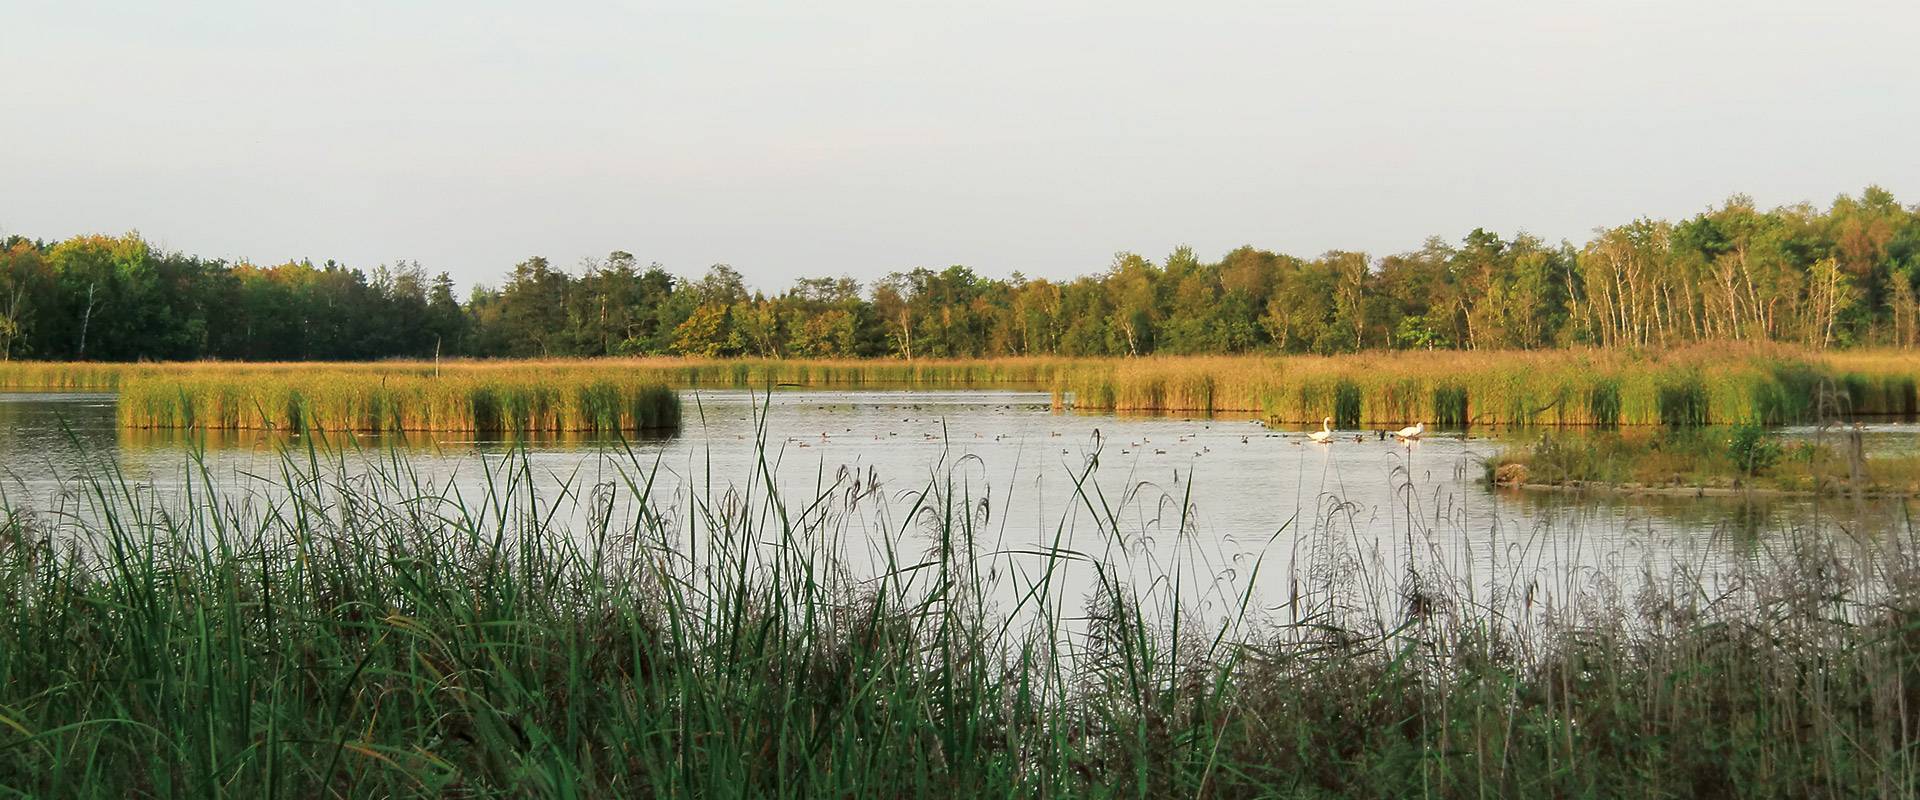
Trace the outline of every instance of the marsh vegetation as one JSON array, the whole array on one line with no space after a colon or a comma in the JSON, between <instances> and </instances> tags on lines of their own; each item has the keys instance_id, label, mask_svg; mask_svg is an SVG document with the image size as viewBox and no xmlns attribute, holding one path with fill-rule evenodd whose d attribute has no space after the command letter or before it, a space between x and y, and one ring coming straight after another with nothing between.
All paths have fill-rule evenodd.
<instances>
[{"instance_id":1,"label":"marsh vegetation","mask_svg":"<svg viewBox=\"0 0 1920 800\"><path fill-rule=\"evenodd\" d=\"M1916 545L1909 531L1862 539L1824 525L1777 531L1753 557L1717 574L1530 569L1498 546L1458 567L1430 556L1429 532L1405 518L1406 549L1369 551L1342 525L1311 524L1287 558L1268 552L1223 573L1185 559L1149 560L1108 499L1086 489L1055 525L1007 534L987 503L948 471L880 495L841 478L794 496L762 466L676 494L655 489L656 466L637 456L597 483L543 491L526 456L494 462L495 490L469 496L415 473L400 453L359 472L339 452L313 446L280 451L276 473L239 488L190 463L188 490L160 499L104 462L76 483L87 504L57 516L14 505L0 524L0 785L25 796L347 796L436 795L1399 797L1416 795L1754 797L1901 795L1920 789ZM1279 571L1281 592L1254 591L1248 572Z\"/></svg>"},{"instance_id":2,"label":"marsh vegetation","mask_svg":"<svg viewBox=\"0 0 1920 800\"><path fill-rule=\"evenodd\" d=\"M1485 480L1494 486L1640 492L1729 491L1812 495L1913 496L1920 493L1920 454L1909 451L1868 453L1856 428L1817 429L1809 435L1787 438L1754 423L1716 428L1649 429L1573 435L1548 432L1517 442L1485 461Z\"/></svg>"},{"instance_id":3,"label":"marsh vegetation","mask_svg":"<svg viewBox=\"0 0 1920 800\"><path fill-rule=\"evenodd\" d=\"M118 364L17 362L0 365L0 387L116 390L129 399L126 423L138 427L220 424L257 425L291 415L286 409L305 401L313 416L342 430L394 428L420 424L478 426L480 400L491 393L508 409L554 408L559 422L527 410L514 416L531 424L583 424L608 417L607 405L581 394L588 386L614 390L623 416L644 421L664 412L636 410L649 401L631 394L650 387L766 389L772 387L1014 388L1050 391L1057 406L1093 411L1256 415L1272 423L1316 423L1330 415L1341 428L1397 426L1419 420L1443 427L1709 425L1747 423L1777 425L1841 418L1911 418L1920 413L1920 357L1905 351L1820 352L1773 345L1718 344L1665 352L1606 350L1436 352L1280 357L1238 356L1117 359L1016 358L976 360L601 359L437 362L403 361L345 364Z\"/></svg>"},{"instance_id":4,"label":"marsh vegetation","mask_svg":"<svg viewBox=\"0 0 1920 800\"><path fill-rule=\"evenodd\" d=\"M441 372L309 367L266 373L236 373L205 369L184 369L170 375L130 379L118 388L119 420L128 429L257 430L401 433L411 431L465 432L489 436L512 434L646 432L677 429L681 415L681 398L657 379L614 370L554 374L539 369Z\"/></svg>"},{"instance_id":5,"label":"marsh vegetation","mask_svg":"<svg viewBox=\"0 0 1920 800\"><path fill-rule=\"evenodd\" d=\"M1292 443L1291 435L1249 424L1046 417L1046 397L1077 408L1232 413L1276 421L1335 409L1343 427L1415 419L1527 437L1486 469L1522 463L1537 482L1692 483L1888 492L1913 484L1920 458L1849 450L1845 440L1781 439L1769 424L1856 413L1911 414L1914 372L1906 355L1737 347L1640 356L1622 352L917 362L606 360L349 364L5 365L7 384L114 389L115 447L135 428L274 429L236 466L190 435L160 455L179 475L130 474L104 454L62 474L51 505L9 492L0 524L0 786L24 796L970 795L1280 797L1520 796L1833 797L1920 792L1916 542L1899 505L1863 527L1822 513L1759 517L1710 560L1658 558L1618 540L1544 513L1509 531L1499 515L1462 508L1422 471L1462 471L1476 441ZM1028 387L1039 428L1014 428L998 415L949 431L929 396L909 394L863 416L823 404L799 434L759 410L738 430L689 390L774 384L814 387ZM871 465L883 448L993 442L1004 432L1042 447L1053 485L996 479L988 459L1025 444L882 474ZM699 426L692 451L748 436L747 458L667 469L663 446L622 440L631 420L679 418L684 401ZM578 426L608 434L593 443L616 467L558 468L517 434ZM1226 497L1295 495L1277 523L1222 516L1234 536L1211 540L1209 481L1229 483ZM450 455L406 441L407 430L492 434L505 442ZM458 482L437 471L443 458L474 458L485 480ZM804 447L822 456L803 483L780 460ZM861 453L862 469L830 469L829 447ZM348 431L397 433L363 452ZM1591 537L1598 559L1559 551Z\"/></svg>"}]
</instances>

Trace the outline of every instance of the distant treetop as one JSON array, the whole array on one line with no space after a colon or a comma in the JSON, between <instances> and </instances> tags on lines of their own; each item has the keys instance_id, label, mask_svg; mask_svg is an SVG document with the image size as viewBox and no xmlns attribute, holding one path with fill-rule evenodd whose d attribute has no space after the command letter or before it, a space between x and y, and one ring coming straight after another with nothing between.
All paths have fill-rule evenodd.
<instances>
[{"instance_id":1,"label":"distant treetop","mask_svg":"<svg viewBox=\"0 0 1920 800\"><path fill-rule=\"evenodd\" d=\"M1365 349L1542 348L1571 345L1668 346L1699 340L1773 340L1819 347L1920 344L1920 208L1903 207L1884 189L1869 186L1859 197L1841 196L1823 211L1805 203L1763 212L1742 195L1680 223L1644 218L1598 231L1582 245L1474 229L1455 243L1435 236L1417 250L1380 257L1340 250L1305 258L1242 246L1208 263L1183 246L1159 262L1123 251L1104 270L1068 281L983 277L967 266L907 269L865 287L846 277L801 278L779 295L752 290L730 265L715 265L698 279L679 278L622 250L568 272L535 255L517 264L498 289L477 288L462 302L445 272L431 277L416 263L382 264L369 270L303 261L264 267L158 251L136 234L37 241L14 236L0 242L0 357L60 360L346 360L453 355L484 357L667 354L782 357L939 357L1144 355L1254 352L1333 353Z\"/></svg>"}]
</instances>

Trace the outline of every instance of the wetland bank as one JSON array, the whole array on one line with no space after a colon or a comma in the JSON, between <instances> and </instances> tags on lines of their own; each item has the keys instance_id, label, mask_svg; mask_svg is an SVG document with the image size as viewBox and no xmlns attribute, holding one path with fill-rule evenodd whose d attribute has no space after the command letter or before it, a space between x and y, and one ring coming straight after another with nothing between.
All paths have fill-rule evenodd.
<instances>
[{"instance_id":1,"label":"wetland bank","mask_svg":"<svg viewBox=\"0 0 1920 800\"><path fill-rule=\"evenodd\" d=\"M1321 447L1259 409L1225 412L1229 376L1281 399L1319 392L1247 379L1248 359L1189 361L855 365L700 362L440 364L440 379L470 398L477 381L556 375L556 385L595 386L592 370L677 397L678 425L640 430L359 424L366 419L421 419L396 377L432 382L434 365L17 367L41 380L110 391L6 394L0 409L8 513L0 534L6 625L0 636L0 783L29 794L124 790L157 796L216 793L376 795L593 792L700 795L977 794L1275 796L1453 793L1804 797L1806 787L1899 794L1918 785L1910 708L1920 649L1910 634L1916 551L1903 500L1853 502L1509 497L1487 486L1488 464L1539 436L1585 441L1629 466L1644 441L1726 442L1732 427L1630 423L1628 399L1615 425L1441 428L1410 447L1355 429ZM1367 381L1379 360L1313 361L1282 368L1336 403L1350 382L1366 418L1470 374L1437 367L1415 392ZM1213 413L1119 414L1057 407L1091 376L1166 404L1177 386L1211 385ZM1760 414L1784 370L1699 360L1657 369L1750 377L1747 405L1674 419ZM1660 418L1661 378L1586 368L1539 378L1541 362L1517 358L1507 369L1540 393L1574 379L1653 387L1647 416ZM270 409L297 392L308 415L229 425L198 397L247 397ZM1897 369L1819 376L1828 399L1900 395ZM193 427L129 424L126 396L171 396ZM1906 459L1920 429L1876 421L1867 460ZM1787 453L1818 428L1762 429ZM376 395L390 418L359 412Z\"/></svg>"},{"instance_id":2,"label":"wetland bank","mask_svg":"<svg viewBox=\"0 0 1920 800\"><path fill-rule=\"evenodd\" d=\"M0 240L0 796L1373 797L1890 797L1920 795L1920 569L1910 511L1920 371L1920 214L1872 187L1831 204L1762 210L1740 196L1681 222L1641 219L1562 245L1484 230L1381 258L1347 250L1306 259L1242 246L1207 264L1183 247L1159 262L1122 252L1105 272L1063 282L916 268L872 283L802 277L783 293L752 292L730 266L682 279L620 250L570 273L536 255L464 301L418 266L256 265L161 251L137 235ZM1497 489L1502 472L1525 483L1714 489L1726 498ZM1405 446L1378 434L1423 421L1431 433ZM1340 434L1310 446L1299 429L1329 418Z\"/></svg>"},{"instance_id":3,"label":"wetland bank","mask_svg":"<svg viewBox=\"0 0 1920 800\"><path fill-rule=\"evenodd\" d=\"M1801 7L1282 4L548 3L516 9L430 1L374 5L8 3L0 200L0 800L479 798L1913 798L1920 784L1920 212L1911 92L1920 5L1882 2Z\"/></svg>"}]
</instances>

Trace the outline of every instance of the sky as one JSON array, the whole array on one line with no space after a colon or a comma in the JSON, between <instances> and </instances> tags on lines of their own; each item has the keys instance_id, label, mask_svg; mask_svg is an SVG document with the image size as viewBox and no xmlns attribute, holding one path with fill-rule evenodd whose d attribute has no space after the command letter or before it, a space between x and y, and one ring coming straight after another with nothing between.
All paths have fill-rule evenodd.
<instances>
[{"instance_id":1,"label":"sky","mask_svg":"<svg viewBox=\"0 0 1920 800\"><path fill-rule=\"evenodd\" d=\"M330 258L362 268L406 258L464 283L495 283L517 262L538 254L565 268L618 249L689 276L728 262L760 289L781 290L799 276L846 275L868 281L895 270L965 264L985 274L1066 277L1103 271L1119 250L1159 257L1183 244L1212 259L1241 244L1307 256L1338 248L1389 254L1480 228L1582 242L1594 228L1648 216L1682 218L1743 192L1768 208L1884 186L1906 203L1920 202L1920 2L1554 2L1081 2L495 3L482 0L303 4L224 2L145 4L0 0L0 233L43 238L134 230L166 249L258 263Z\"/></svg>"}]
</instances>

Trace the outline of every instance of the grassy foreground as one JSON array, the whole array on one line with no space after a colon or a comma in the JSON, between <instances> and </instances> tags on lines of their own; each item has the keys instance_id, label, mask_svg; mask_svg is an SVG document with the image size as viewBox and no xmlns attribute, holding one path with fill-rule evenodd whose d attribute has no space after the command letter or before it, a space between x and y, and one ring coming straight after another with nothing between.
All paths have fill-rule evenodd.
<instances>
[{"instance_id":1,"label":"grassy foreground","mask_svg":"<svg viewBox=\"0 0 1920 800\"><path fill-rule=\"evenodd\" d=\"M467 496L416 475L398 453L356 459L312 449L284 454L278 480L236 490L199 471L177 499L160 501L104 466L81 484L88 508L50 517L13 503L0 527L0 797L378 797L382 796L1017 797L1813 797L1906 796L1920 790L1920 565L1910 534L1867 544L1830 531L1783 532L1778 549L1717 582L1664 571L1639 590L1616 574L1538 579L1492 564L1508 581L1452 576L1431 563L1376 564L1316 527L1276 599L1226 590L1227 608L1183 607L1181 568L1141 575L1114 512L1087 490L1060 529L1023 531L1003 545L985 533L1001 524L947 474L902 494L890 535L873 540L859 521L878 497L844 479L789 499L760 467L744 483L661 494L638 458L609 483L542 491L525 458L498 465L483 496ZM1064 547L1068 525L1096 525L1097 546ZM1071 574L1092 588L1067 597Z\"/></svg>"},{"instance_id":2,"label":"grassy foreground","mask_svg":"<svg viewBox=\"0 0 1920 800\"><path fill-rule=\"evenodd\" d=\"M340 387L458 384L450 403L401 392L384 404L314 395L312 412L351 421L370 414L458 421L468 416L456 398L489 387L506 396L532 396L534 386L574 387L602 382L663 384L670 387L865 386L943 388L998 387L1051 390L1057 404L1089 410L1202 414L1246 412L1280 423L1315 423L1329 415L1342 427L1405 425L1418 420L1434 425L1641 425L1776 424L1836 415L1920 415L1920 355L1909 351L1813 351L1773 345L1718 344L1663 353L1614 350L1392 352L1332 357L1211 356L1128 359L1023 358L967 361L861 361L622 359L429 363L399 362L342 365L205 363L156 365L0 363L0 387L54 389L115 389L139 401L127 404L130 426L169 426L183 421L246 419L256 405L274 413L277 393L260 402L228 402L251 387L277 385L318 370Z\"/></svg>"}]
</instances>

